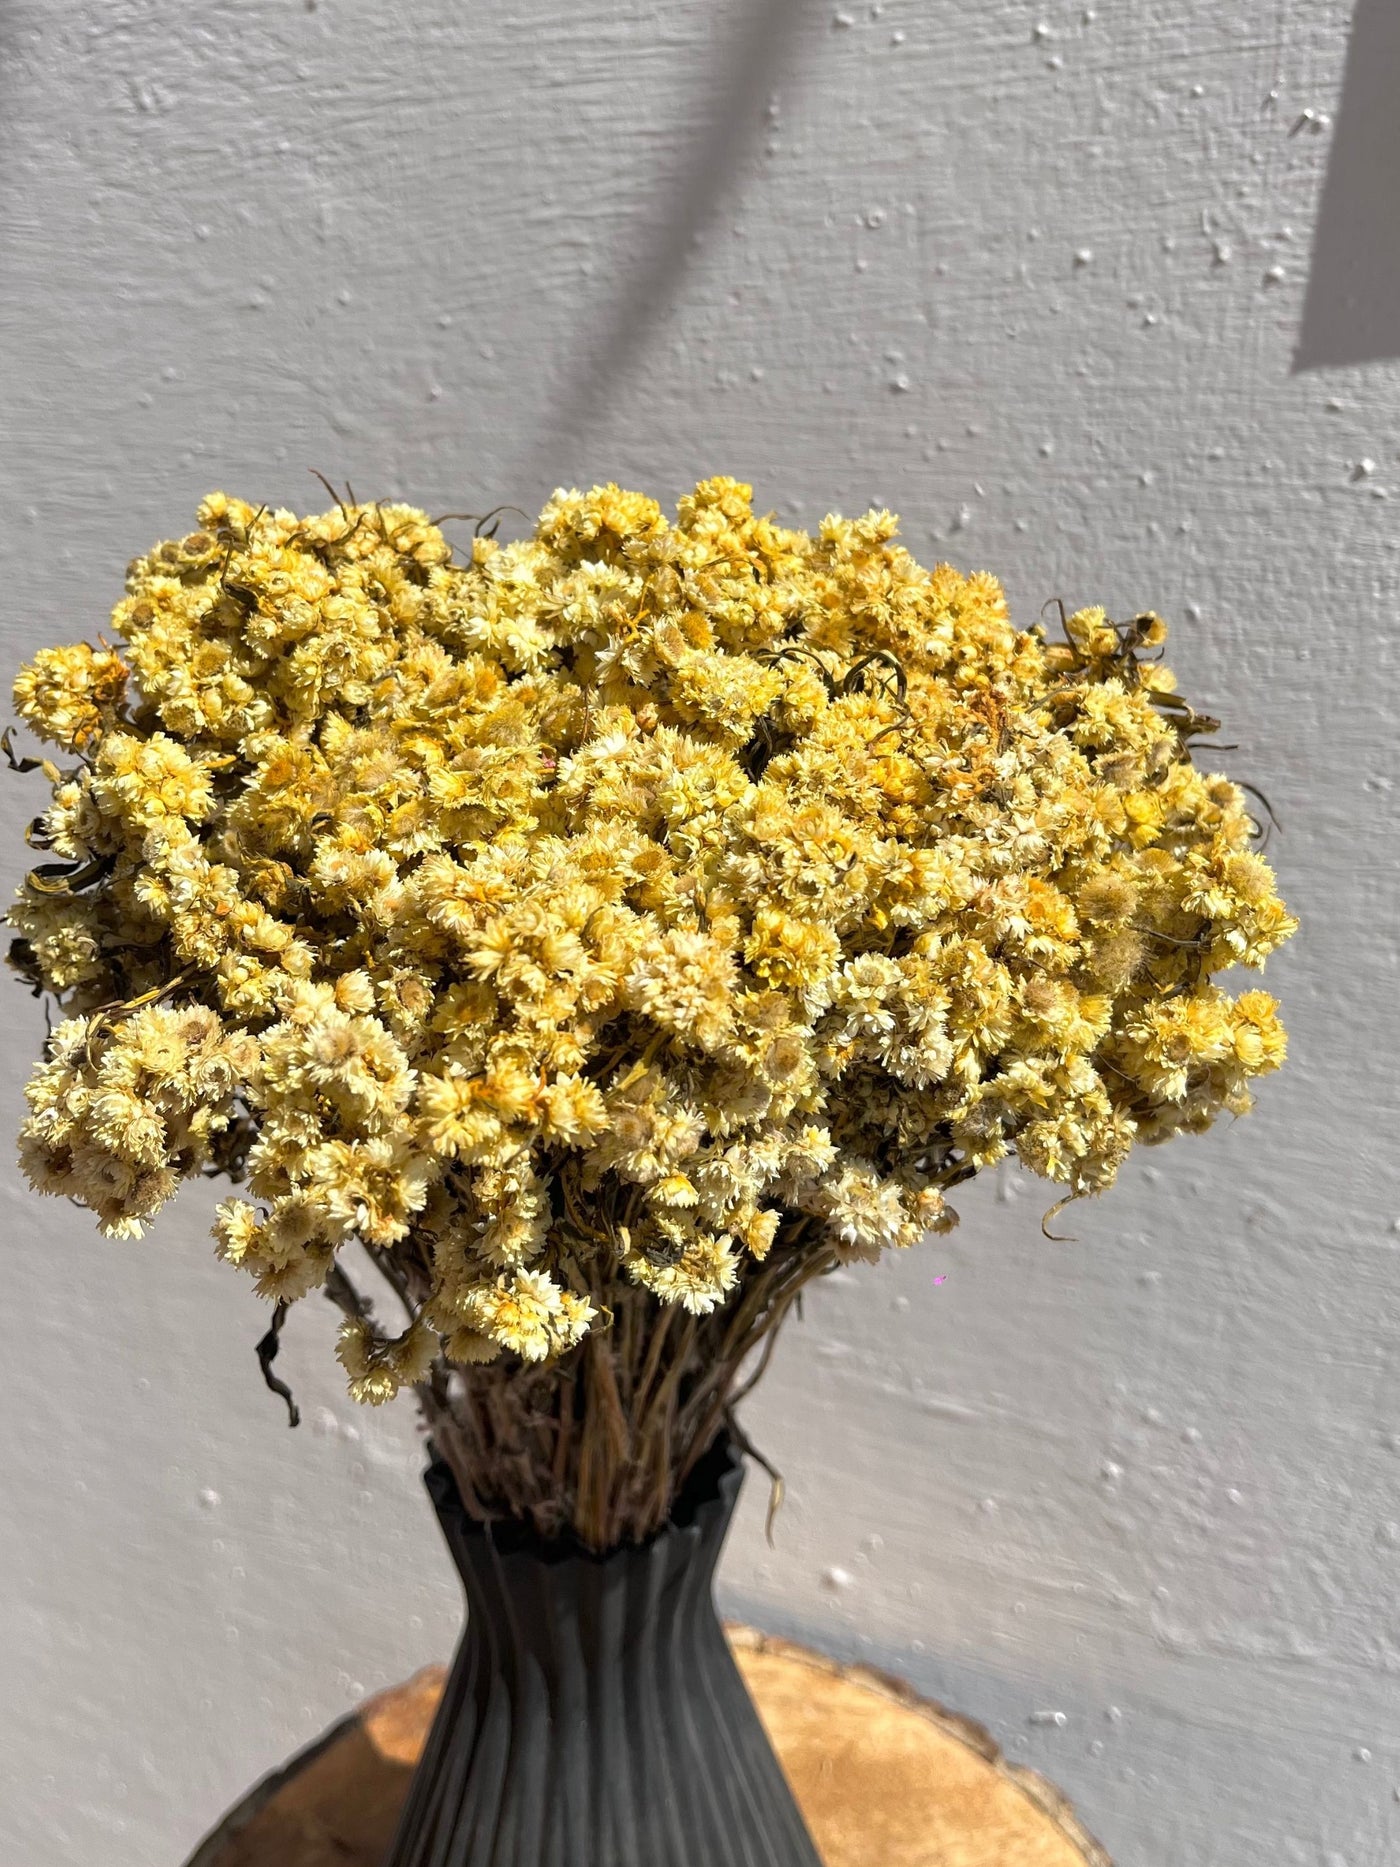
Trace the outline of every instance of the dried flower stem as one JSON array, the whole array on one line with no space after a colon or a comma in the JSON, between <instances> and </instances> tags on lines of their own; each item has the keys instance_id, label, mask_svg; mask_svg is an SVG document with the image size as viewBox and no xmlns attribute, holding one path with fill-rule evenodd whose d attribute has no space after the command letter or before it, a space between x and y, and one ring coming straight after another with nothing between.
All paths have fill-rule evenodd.
<instances>
[{"instance_id":1,"label":"dried flower stem","mask_svg":"<svg viewBox=\"0 0 1400 1867\"><path fill-rule=\"evenodd\" d=\"M644 1289L613 1293L613 1329L590 1334L579 1347L552 1363L537 1367L505 1360L448 1373L442 1366L418 1388L420 1402L437 1450L452 1469L469 1511L480 1520L527 1519L547 1539L571 1530L587 1546L601 1550L644 1539L661 1527L686 1476L717 1435L731 1406L746 1393L768 1362L779 1325L802 1287L834 1264L834 1254L780 1238L768 1260L753 1273L735 1307L698 1318L661 1305Z\"/></svg>"}]
</instances>

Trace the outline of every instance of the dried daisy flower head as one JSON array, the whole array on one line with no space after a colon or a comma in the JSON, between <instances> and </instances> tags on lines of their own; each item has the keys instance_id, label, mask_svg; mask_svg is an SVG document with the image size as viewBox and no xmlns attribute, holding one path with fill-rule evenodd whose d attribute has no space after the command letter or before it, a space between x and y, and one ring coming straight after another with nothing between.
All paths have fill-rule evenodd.
<instances>
[{"instance_id":1,"label":"dried daisy flower head","mask_svg":"<svg viewBox=\"0 0 1400 1867\"><path fill-rule=\"evenodd\" d=\"M1109 1186L1129 1149L1249 1108L1249 1080L1281 1063L1285 1042L1272 997L1214 983L1236 963L1255 968L1292 930L1239 787L1192 762L1206 720L1176 696L1155 616L1118 626L1092 608L1065 618L1063 642L1012 626L996 581L914 562L887 512L827 518L813 536L754 514L749 487L717 477L683 498L672 522L651 498L613 486L555 493L529 538L473 540L466 563L422 511L349 502L312 518L211 495L192 533L133 562L108 645L44 649L18 675L14 701L27 726L60 751L31 840L48 853L10 910L14 963L65 1008L29 1087L21 1157L35 1187L86 1204L110 1236L137 1237L186 1176L223 1171L246 1187L218 1209L217 1248L279 1306L324 1286L346 1312L340 1354L359 1399L416 1384L481 1509L510 1505L601 1540L654 1519L677 1449L647 1450L645 1419L682 1414L689 1447L715 1432L739 1365L811 1274L950 1226L947 1189L1009 1153L1074 1196ZM405 1306L405 1326L381 1325L336 1256L361 1244ZM488 1468L513 1431L538 1470L525 1496Z\"/></svg>"}]
</instances>

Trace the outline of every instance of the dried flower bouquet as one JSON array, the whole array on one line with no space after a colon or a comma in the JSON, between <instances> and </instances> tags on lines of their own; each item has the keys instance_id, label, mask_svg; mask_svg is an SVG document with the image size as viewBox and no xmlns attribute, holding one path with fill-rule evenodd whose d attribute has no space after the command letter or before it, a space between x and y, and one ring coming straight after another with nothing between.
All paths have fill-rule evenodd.
<instances>
[{"instance_id":1,"label":"dried flower bouquet","mask_svg":"<svg viewBox=\"0 0 1400 1867\"><path fill-rule=\"evenodd\" d=\"M916 564L885 511L797 532L753 513L748 487L719 477L682 499L671 523L652 499L611 486L555 494L528 538L475 537L460 563L440 524L403 505L345 503L305 519L213 494L192 533L132 563L110 645L45 649L18 675L17 710L61 755L30 841L48 853L10 910L14 963L65 1011L30 1084L22 1163L36 1188L78 1200L113 1238L136 1238L187 1176L215 1172L247 1187L218 1208L217 1247L276 1307L323 1288L345 1311L339 1351L356 1398L377 1403L412 1385L468 1509L611 1548L655 1531L809 1278L952 1225L948 1190L1009 1152L1075 1197L1108 1186L1129 1149L1249 1108L1249 1080L1281 1062L1285 1040L1271 996L1213 982L1237 962L1255 968L1292 931L1239 786L1192 763L1211 722L1177 697L1155 615L1116 625L1094 608L1064 618L1064 641L1012 626L996 581ZM391 1288L398 1324L370 1305L354 1243Z\"/></svg>"}]
</instances>

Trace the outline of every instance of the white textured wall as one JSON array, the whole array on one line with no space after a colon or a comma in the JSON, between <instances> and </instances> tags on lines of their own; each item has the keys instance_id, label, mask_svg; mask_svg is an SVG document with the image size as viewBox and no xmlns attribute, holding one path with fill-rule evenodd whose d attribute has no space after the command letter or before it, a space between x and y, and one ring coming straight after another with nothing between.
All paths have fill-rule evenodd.
<instances>
[{"instance_id":1,"label":"white textured wall","mask_svg":"<svg viewBox=\"0 0 1400 1867\"><path fill-rule=\"evenodd\" d=\"M1316 212L1339 102L1349 9L1338 0L962 1L772 8L786 47L754 34L741 59L758 128L699 244L673 225L707 121L736 13L701 0L244 0L6 0L0 8L0 622L6 676L24 651L101 628L129 554L175 532L211 485L284 504L317 499L309 467L439 509L537 503L557 478L617 476L671 497L700 472L736 471L788 520L888 501L917 552L999 570L1027 622L1050 595L1167 612L1184 687L1229 722L1230 766L1271 793L1285 827L1274 853L1306 930L1272 972L1294 1030L1293 1061L1247 1124L1147 1157L1057 1245L1039 1236L1043 1190L1007 1179L973 1191L956 1238L819 1291L749 1418L791 1485L776 1553L763 1547L757 1484L725 1569L729 1604L772 1627L896 1665L1063 1783L1118 1858L1134 1867L1379 1867L1400 1857L1400 1420L1396 1416L1396 714L1400 367L1388 362L1291 376ZM412 1419L353 1410L330 1363L328 1317L298 1313L285 1356L310 1422L290 1435L251 1358L265 1312L211 1256L199 1190L144 1245L102 1243L79 1211L29 1199L4 1170L0 1860L8 1867L171 1867L235 1792L358 1697L449 1648L458 1604L417 1483ZM620 339L608 320L629 267L665 230L686 277L642 276L655 318ZM2 988L5 1129L42 1029L37 1005ZM10 876L33 794L15 779L0 788ZM574 372L600 356L618 371L586 422Z\"/></svg>"}]
</instances>

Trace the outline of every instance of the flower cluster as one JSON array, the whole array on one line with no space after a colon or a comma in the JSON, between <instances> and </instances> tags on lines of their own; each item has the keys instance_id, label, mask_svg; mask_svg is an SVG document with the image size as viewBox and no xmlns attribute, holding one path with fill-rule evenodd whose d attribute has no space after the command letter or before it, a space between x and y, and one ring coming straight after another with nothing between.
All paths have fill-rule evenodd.
<instances>
[{"instance_id":1,"label":"flower cluster","mask_svg":"<svg viewBox=\"0 0 1400 1867\"><path fill-rule=\"evenodd\" d=\"M19 674L14 700L26 723L70 758L30 838L50 852L10 911L17 963L67 1011L31 1083L22 1159L35 1186L85 1203L112 1236L136 1236L187 1174L225 1170L247 1186L218 1210L218 1250L282 1302L334 1279L338 1249L358 1240L406 1296L413 1322L392 1340L352 1315L340 1351L358 1395L380 1400L437 1361L548 1360L609 1318L609 1293L632 1283L699 1315L722 1303L776 1245L868 1257L953 1223L946 1190L1009 1152L1074 1195L1107 1187L1130 1148L1249 1107L1248 1081L1283 1060L1284 1036L1267 993L1230 994L1212 975L1261 962L1292 931L1239 788L1191 760L1207 721L1182 702L1157 659L1161 621L1070 615L1062 643L1012 626L996 581L914 562L887 512L826 520L812 537L754 514L747 486L714 478L681 500L673 523L651 499L611 486L555 494L527 539L475 538L465 564L425 514L396 504L346 505L309 519L211 495L193 533L135 561L113 620L120 647L46 649Z\"/></svg>"}]
</instances>

